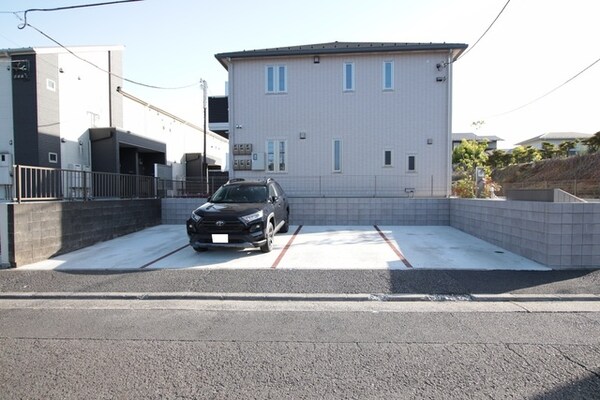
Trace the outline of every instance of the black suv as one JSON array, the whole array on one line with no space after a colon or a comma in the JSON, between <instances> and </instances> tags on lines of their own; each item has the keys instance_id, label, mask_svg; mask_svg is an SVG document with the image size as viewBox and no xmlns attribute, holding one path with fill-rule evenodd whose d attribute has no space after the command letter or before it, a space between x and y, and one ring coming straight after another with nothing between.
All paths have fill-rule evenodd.
<instances>
[{"instance_id":1,"label":"black suv","mask_svg":"<svg viewBox=\"0 0 600 400\"><path fill-rule=\"evenodd\" d=\"M204 251L209 247L259 247L264 252L271 252L273 245L273 238L276 232L286 233L289 228L289 206L285 193L277 182L270 178L265 180L257 180L233 179L222 186L211 196L205 204L193 211L187 222L187 233L192 247L199 252Z\"/></svg>"}]
</instances>

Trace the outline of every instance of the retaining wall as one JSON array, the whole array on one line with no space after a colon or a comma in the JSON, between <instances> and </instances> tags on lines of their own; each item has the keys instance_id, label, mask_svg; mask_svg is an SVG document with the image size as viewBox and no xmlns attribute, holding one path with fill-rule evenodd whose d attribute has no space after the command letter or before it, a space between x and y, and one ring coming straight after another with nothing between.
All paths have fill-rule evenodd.
<instances>
[{"instance_id":1,"label":"retaining wall","mask_svg":"<svg viewBox=\"0 0 600 400\"><path fill-rule=\"evenodd\" d=\"M73 202L10 203L6 205L8 232L8 259L10 266L14 267L39 261L133 232L161 223L161 204L159 199L142 199L138 200L117 200Z\"/></svg>"},{"instance_id":2,"label":"retaining wall","mask_svg":"<svg viewBox=\"0 0 600 400\"><path fill-rule=\"evenodd\" d=\"M467 233L523 256L556 269L581 268L600 268L600 203L546 203L523 201L498 201L467 199L450 199L450 225Z\"/></svg>"}]
</instances>

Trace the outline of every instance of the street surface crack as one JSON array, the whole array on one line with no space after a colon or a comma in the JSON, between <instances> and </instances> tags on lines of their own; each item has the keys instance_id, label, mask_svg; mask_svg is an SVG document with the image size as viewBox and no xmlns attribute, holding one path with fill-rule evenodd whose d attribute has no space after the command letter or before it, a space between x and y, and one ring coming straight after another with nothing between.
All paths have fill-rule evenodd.
<instances>
[{"instance_id":1,"label":"street surface crack","mask_svg":"<svg viewBox=\"0 0 600 400\"><path fill-rule=\"evenodd\" d=\"M505 348L522 360L524 361L526 365L530 367L534 367L535 366L531 364L528 359L511 347L511 344L505 344Z\"/></svg>"},{"instance_id":2,"label":"street surface crack","mask_svg":"<svg viewBox=\"0 0 600 400\"><path fill-rule=\"evenodd\" d=\"M552 346L552 348L556 350L560 355L568 361L582 368L582 369L600 379L600 372L594 370L572 358L556 346Z\"/></svg>"}]
</instances>

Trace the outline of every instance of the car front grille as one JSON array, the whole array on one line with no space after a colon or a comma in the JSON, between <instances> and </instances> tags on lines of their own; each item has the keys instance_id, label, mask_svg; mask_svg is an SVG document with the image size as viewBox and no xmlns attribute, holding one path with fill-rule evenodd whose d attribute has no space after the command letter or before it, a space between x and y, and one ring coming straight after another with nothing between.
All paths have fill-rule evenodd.
<instances>
[{"instance_id":1,"label":"car front grille","mask_svg":"<svg viewBox=\"0 0 600 400\"><path fill-rule=\"evenodd\" d=\"M225 218L219 218L209 217L203 219L198 226L202 230L210 233L229 232L227 233L237 232L241 232L245 230L245 226L242 222L237 219Z\"/></svg>"}]
</instances>

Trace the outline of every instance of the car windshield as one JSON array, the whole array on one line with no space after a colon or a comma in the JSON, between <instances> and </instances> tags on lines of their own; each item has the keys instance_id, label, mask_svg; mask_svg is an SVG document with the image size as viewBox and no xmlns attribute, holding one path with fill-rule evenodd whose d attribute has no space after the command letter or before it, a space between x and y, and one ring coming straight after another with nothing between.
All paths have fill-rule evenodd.
<instances>
[{"instance_id":1,"label":"car windshield","mask_svg":"<svg viewBox=\"0 0 600 400\"><path fill-rule=\"evenodd\" d=\"M267 186L239 185L226 185L228 186L223 186L218 189L211 198L211 202L216 203L258 203L267 201Z\"/></svg>"}]
</instances>

